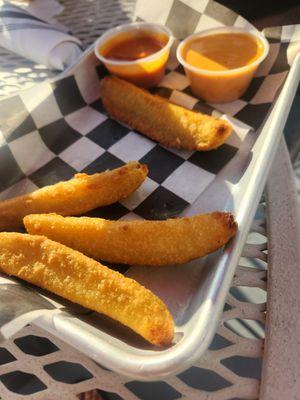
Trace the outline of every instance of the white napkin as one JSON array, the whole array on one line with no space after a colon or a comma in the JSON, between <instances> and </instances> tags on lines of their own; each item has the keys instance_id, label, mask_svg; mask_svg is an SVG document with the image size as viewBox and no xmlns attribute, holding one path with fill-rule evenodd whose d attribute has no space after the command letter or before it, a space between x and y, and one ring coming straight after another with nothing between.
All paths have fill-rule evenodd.
<instances>
[{"instance_id":1,"label":"white napkin","mask_svg":"<svg viewBox=\"0 0 300 400\"><path fill-rule=\"evenodd\" d=\"M54 0L35 0L28 3L15 0L15 1L0 0L0 46L5 48L37 63L46 65L50 69L64 70L68 66L77 60L82 52L80 40L67 33L65 28L59 24L53 24L53 17L62 11L62 7Z\"/></svg>"}]
</instances>

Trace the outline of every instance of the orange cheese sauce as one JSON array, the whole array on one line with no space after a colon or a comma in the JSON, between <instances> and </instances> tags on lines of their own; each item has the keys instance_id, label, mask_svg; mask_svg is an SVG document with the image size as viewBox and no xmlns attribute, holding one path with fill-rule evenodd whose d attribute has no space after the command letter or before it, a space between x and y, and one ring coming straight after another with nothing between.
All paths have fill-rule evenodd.
<instances>
[{"instance_id":1,"label":"orange cheese sauce","mask_svg":"<svg viewBox=\"0 0 300 400\"><path fill-rule=\"evenodd\" d=\"M102 47L100 51L102 55L108 59L112 60L125 61L131 61L138 60L142 58L146 57L155 53L162 49L168 41L167 35L159 34L154 34L150 32L127 32L119 35L107 42Z\"/></svg>"},{"instance_id":2,"label":"orange cheese sauce","mask_svg":"<svg viewBox=\"0 0 300 400\"><path fill-rule=\"evenodd\" d=\"M220 33L196 38L197 39L189 41L183 50L183 57L187 63L198 68L213 71L224 71L232 69L236 69L251 64L259 58L264 53L264 46L262 42L253 35L245 33Z\"/></svg>"}]
</instances>

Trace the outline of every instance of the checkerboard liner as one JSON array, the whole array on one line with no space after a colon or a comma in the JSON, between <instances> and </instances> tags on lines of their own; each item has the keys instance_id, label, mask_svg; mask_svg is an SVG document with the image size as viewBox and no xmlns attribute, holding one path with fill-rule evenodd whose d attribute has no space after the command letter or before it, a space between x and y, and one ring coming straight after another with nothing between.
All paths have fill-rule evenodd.
<instances>
[{"instance_id":1,"label":"checkerboard liner","mask_svg":"<svg viewBox=\"0 0 300 400\"><path fill-rule=\"evenodd\" d=\"M95 210L87 214L111 219L130 218L163 219L180 215L185 209L201 196L219 173L230 163L235 162L239 166L240 149L243 145L243 156L252 149L245 139L250 135L258 136L259 128L267 115L289 70L288 57L289 46L300 38L300 25L265 29L265 34L270 43L270 54L257 72L250 87L240 100L227 104L208 104L193 97L182 67L178 63L175 56L175 49L181 39L194 32L213 27L228 26L255 28L240 16L214 1L202 0L152 0L138 0L135 19L165 24L171 29L177 39L168 62L166 74L160 85L152 91L187 108L228 119L234 127L234 133L225 144L216 150L208 152L194 152L166 148L108 117L102 105L99 90L99 82L106 73L105 69L95 57L92 50L87 52L78 63L63 76L53 81L44 82L1 101L0 127L0 198L4 199L70 178L77 172L95 173L118 167L131 160L139 160L149 166L149 176L141 187L133 194L122 202ZM243 174L243 170L237 172L240 178Z\"/></svg>"}]
</instances>

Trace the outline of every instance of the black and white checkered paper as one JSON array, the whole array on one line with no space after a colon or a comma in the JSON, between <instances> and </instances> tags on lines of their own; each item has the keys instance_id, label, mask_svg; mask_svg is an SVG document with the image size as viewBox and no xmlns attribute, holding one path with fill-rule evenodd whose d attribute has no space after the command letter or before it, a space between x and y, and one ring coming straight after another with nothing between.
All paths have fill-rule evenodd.
<instances>
[{"instance_id":1,"label":"black and white checkered paper","mask_svg":"<svg viewBox=\"0 0 300 400\"><path fill-rule=\"evenodd\" d=\"M1 101L0 108L0 198L4 199L70 178L77 172L95 173L118 167L131 160L138 160L149 165L149 175L143 185L133 194L122 202L91 211L87 215L113 219L128 218L163 219L180 215L186 207L194 203L225 167L234 160L239 161L241 147L249 134L257 138L259 128L267 115L289 70L288 57L289 46L300 39L300 26L265 29L265 33L270 42L270 53L257 72L250 87L240 100L227 104L207 104L192 96L187 78L174 56L174 49L168 63L166 75L154 92L190 109L218 116L229 120L234 128L234 133L225 144L218 149L208 152L181 151L164 147L108 117L102 105L99 92L99 82L106 72L91 50L64 76L51 82L45 82ZM178 41L195 31L227 25L241 27L250 26L246 20L216 2L209 0L139 0L137 6L136 19L162 23L171 29ZM251 146L243 145L243 156L251 151Z\"/></svg>"}]
</instances>

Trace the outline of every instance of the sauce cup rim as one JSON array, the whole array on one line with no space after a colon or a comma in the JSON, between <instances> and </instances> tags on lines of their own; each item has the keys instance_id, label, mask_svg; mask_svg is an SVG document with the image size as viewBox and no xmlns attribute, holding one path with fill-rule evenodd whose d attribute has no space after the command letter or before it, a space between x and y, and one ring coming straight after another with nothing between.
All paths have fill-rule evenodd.
<instances>
[{"instance_id":1,"label":"sauce cup rim","mask_svg":"<svg viewBox=\"0 0 300 400\"><path fill-rule=\"evenodd\" d=\"M96 56L101 62L112 65L119 66L125 66L136 65L141 62L145 62L150 61L158 57L159 55L164 53L166 49L170 48L174 41L174 37L170 29L161 24L156 23L140 22L132 22L134 23L123 24L116 27L110 29L104 33L97 39L95 43L94 52ZM122 32L139 29L140 28L147 28L158 31L159 30L164 33L168 36L168 42L158 51L150 55L134 60L123 61L119 60L114 60L107 58L100 54L99 47L108 40L112 38Z\"/></svg>"},{"instance_id":2,"label":"sauce cup rim","mask_svg":"<svg viewBox=\"0 0 300 400\"><path fill-rule=\"evenodd\" d=\"M229 75L245 71L252 67L258 66L267 56L269 52L269 44L266 38L259 32L253 28L225 27L219 27L215 28L212 28L200 31L186 37L178 46L176 51L176 55L177 59L184 67L197 74L205 74L211 76L225 75ZM256 37L263 43L264 49L263 53L260 57L251 63L241 67L237 68L219 71L214 71L193 66L184 60L182 55L182 51L186 44L194 39L194 38L199 37L208 36L215 33L232 33L237 32L242 33L249 34Z\"/></svg>"}]
</instances>

